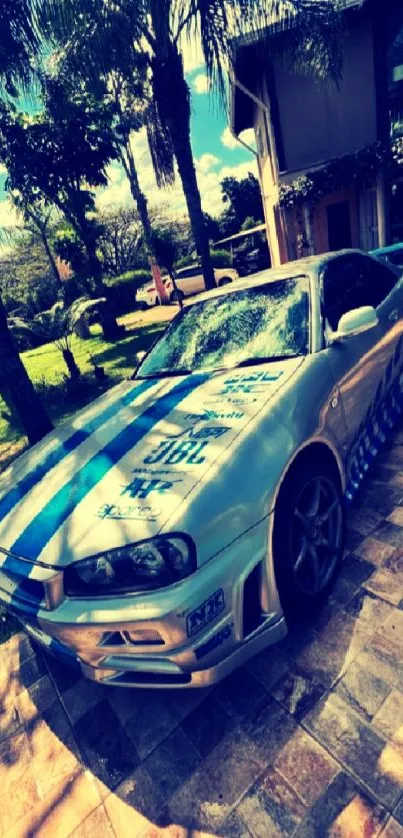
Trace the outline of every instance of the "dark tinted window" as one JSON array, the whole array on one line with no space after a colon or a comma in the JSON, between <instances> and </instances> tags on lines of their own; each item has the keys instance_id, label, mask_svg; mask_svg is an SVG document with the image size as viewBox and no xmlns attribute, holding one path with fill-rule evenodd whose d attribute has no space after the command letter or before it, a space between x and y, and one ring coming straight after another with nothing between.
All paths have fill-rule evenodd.
<instances>
[{"instance_id":1,"label":"dark tinted window","mask_svg":"<svg viewBox=\"0 0 403 838\"><path fill-rule=\"evenodd\" d=\"M334 331L336 330L341 316L348 311L363 306L373 304L368 279L368 273L365 269L361 259L353 256L343 256L333 260L326 266L324 274L324 313Z\"/></svg>"},{"instance_id":2,"label":"dark tinted window","mask_svg":"<svg viewBox=\"0 0 403 838\"><path fill-rule=\"evenodd\" d=\"M336 258L327 265L324 274L324 313L329 322L332 329L336 330L341 316L348 311L368 305L377 308L394 287L397 277L388 267L373 259L356 254Z\"/></svg>"},{"instance_id":3,"label":"dark tinted window","mask_svg":"<svg viewBox=\"0 0 403 838\"><path fill-rule=\"evenodd\" d=\"M392 264L403 268L403 249L399 250L388 254L387 258Z\"/></svg>"},{"instance_id":4,"label":"dark tinted window","mask_svg":"<svg viewBox=\"0 0 403 838\"><path fill-rule=\"evenodd\" d=\"M383 301L393 289L398 279L398 278L394 271L384 264L376 260L368 259L368 263L372 286L373 300L372 304L375 308L383 302Z\"/></svg>"},{"instance_id":5,"label":"dark tinted window","mask_svg":"<svg viewBox=\"0 0 403 838\"><path fill-rule=\"evenodd\" d=\"M197 276L201 273L201 269L200 266L192 266L194 267L185 268L178 270L177 275L178 279L190 278L193 277Z\"/></svg>"}]
</instances>

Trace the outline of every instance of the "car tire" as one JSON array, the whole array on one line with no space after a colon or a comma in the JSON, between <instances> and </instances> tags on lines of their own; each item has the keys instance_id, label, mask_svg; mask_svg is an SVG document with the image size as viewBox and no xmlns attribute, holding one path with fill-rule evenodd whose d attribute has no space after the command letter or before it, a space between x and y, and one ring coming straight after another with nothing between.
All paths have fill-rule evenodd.
<instances>
[{"instance_id":1,"label":"car tire","mask_svg":"<svg viewBox=\"0 0 403 838\"><path fill-rule=\"evenodd\" d=\"M170 298L170 302L178 302L183 301L184 297L184 293L179 289L176 289L171 292Z\"/></svg>"},{"instance_id":2,"label":"car tire","mask_svg":"<svg viewBox=\"0 0 403 838\"><path fill-rule=\"evenodd\" d=\"M282 608L289 624L302 616L306 617L325 600L338 573L344 549L345 529L345 510L340 478L337 467L330 462L304 456L290 471L283 483L276 503L273 536L273 552L275 575Z\"/></svg>"},{"instance_id":3,"label":"car tire","mask_svg":"<svg viewBox=\"0 0 403 838\"><path fill-rule=\"evenodd\" d=\"M220 279L218 283L218 287L222 287L231 283L232 283L232 279L229 277L224 277Z\"/></svg>"}]
</instances>

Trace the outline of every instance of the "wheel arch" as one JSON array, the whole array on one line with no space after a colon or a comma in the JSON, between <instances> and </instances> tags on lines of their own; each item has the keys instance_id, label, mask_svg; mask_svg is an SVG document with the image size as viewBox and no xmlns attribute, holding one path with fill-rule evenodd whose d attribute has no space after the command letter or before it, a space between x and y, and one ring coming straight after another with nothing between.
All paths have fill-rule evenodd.
<instances>
[{"instance_id":1,"label":"wheel arch","mask_svg":"<svg viewBox=\"0 0 403 838\"><path fill-rule=\"evenodd\" d=\"M292 471L305 460L311 461L312 457L321 462L325 462L339 482L341 490L344 494L346 482L343 463L339 453L329 441L330 440L316 439L308 442L297 450L287 465L277 487L273 505L275 507L278 497L284 488L285 483L292 477Z\"/></svg>"},{"instance_id":2,"label":"wheel arch","mask_svg":"<svg viewBox=\"0 0 403 838\"><path fill-rule=\"evenodd\" d=\"M311 463L313 459L321 462L325 461L338 482L342 493L345 491L345 477L343 461L338 450L334 448L328 439L315 439L308 442L297 450L287 465L281 479L278 484L276 494L273 500L272 513L269 519L269 562L267 572L267 578L269 586L266 591L262 590L262 597L266 596L271 608L276 610L280 614L284 615L279 586L275 568L274 549L274 544L276 513L277 502L282 491L286 489L287 481L292 477L293 471L300 467L305 461Z\"/></svg>"}]
</instances>

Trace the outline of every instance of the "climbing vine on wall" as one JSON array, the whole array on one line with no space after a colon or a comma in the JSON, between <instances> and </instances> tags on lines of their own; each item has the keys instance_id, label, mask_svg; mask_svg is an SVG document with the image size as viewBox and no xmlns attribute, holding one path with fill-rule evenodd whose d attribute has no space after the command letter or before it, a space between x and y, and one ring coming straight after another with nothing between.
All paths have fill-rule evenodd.
<instances>
[{"instance_id":1,"label":"climbing vine on wall","mask_svg":"<svg viewBox=\"0 0 403 838\"><path fill-rule=\"evenodd\" d=\"M383 164L388 162L403 163L403 143L398 149L395 142L392 147L378 142L360 150L354 154L344 156L332 161L320 169L312 171L298 177L288 184L281 184L279 188L279 205L284 208L298 206L306 202L313 206L325 195L336 192L344 188L354 185L361 189L372 185Z\"/></svg>"}]
</instances>

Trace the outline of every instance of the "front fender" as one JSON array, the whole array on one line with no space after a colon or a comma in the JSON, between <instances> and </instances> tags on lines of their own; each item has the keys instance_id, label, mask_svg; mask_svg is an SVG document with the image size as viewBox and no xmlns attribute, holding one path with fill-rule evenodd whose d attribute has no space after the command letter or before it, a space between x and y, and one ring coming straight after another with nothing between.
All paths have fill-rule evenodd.
<instances>
[{"instance_id":1,"label":"front fender","mask_svg":"<svg viewBox=\"0 0 403 838\"><path fill-rule=\"evenodd\" d=\"M198 564L203 564L268 515L272 509L277 486L283 475L287 462L291 459L295 446L295 440L277 410L272 408L268 416L245 435L238 444L230 447L177 509L163 529L183 531L191 535L197 545Z\"/></svg>"}]
</instances>

